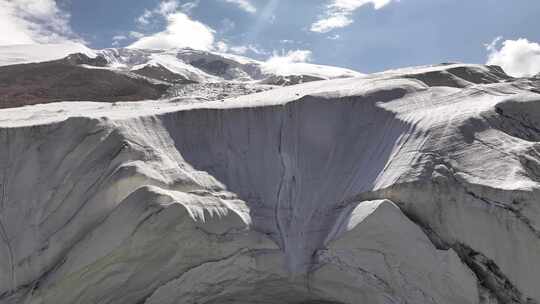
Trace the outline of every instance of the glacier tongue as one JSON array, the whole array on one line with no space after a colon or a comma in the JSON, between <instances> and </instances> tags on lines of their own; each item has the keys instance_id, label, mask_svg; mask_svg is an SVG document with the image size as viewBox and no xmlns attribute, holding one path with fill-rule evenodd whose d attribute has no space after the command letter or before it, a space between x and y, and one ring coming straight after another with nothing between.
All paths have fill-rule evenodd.
<instances>
[{"instance_id":1,"label":"glacier tongue","mask_svg":"<svg viewBox=\"0 0 540 304\"><path fill-rule=\"evenodd\" d=\"M188 104L165 101L108 104L94 103L55 103L0 111L0 211L0 303L206 303L292 303L352 304L357 303L424 303L473 304L539 303L538 275L540 271L540 146L539 83L534 79L513 79L496 67L456 64L403 69L356 78L319 81L218 101Z\"/></svg>"}]
</instances>

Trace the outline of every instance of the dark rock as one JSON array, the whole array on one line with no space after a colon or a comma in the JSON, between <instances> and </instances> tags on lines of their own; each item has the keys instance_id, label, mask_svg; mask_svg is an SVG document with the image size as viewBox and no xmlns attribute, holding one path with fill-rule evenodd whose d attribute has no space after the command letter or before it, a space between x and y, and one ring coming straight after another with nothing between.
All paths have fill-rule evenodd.
<instances>
[{"instance_id":1,"label":"dark rock","mask_svg":"<svg viewBox=\"0 0 540 304\"><path fill-rule=\"evenodd\" d=\"M40 63L15 65L0 67L0 108L15 107L34 104L61 101L100 101L104 102L127 101L134 101L152 99L157 99L163 95L169 86L165 84L152 82L142 77L135 77L125 74L105 69L88 69L76 64L84 62L90 62L96 64L101 64L102 60L98 58L92 59L80 54L70 56L62 60Z\"/></svg>"},{"instance_id":2,"label":"dark rock","mask_svg":"<svg viewBox=\"0 0 540 304\"><path fill-rule=\"evenodd\" d=\"M106 59L102 56L98 56L94 58L91 58L84 54L80 53L76 53L70 55L63 59L64 62L74 65L87 65L99 67L103 67L107 66L108 63Z\"/></svg>"}]
</instances>

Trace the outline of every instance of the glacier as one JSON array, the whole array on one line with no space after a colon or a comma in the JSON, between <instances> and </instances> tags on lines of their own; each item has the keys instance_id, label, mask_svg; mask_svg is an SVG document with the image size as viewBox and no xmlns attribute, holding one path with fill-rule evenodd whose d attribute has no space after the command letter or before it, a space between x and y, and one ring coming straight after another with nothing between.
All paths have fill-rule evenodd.
<instances>
[{"instance_id":1,"label":"glacier","mask_svg":"<svg viewBox=\"0 0 540 304\"><path fill-rule=\"evenodd\" d=\"M539 275L540 269L540 78L511 78L500 67L468 64L441 64L315 81L203 102L187 102L176 98L111 103L89 102L57 102L0 110L0 303L142 303L146 304L217 303L325 303L330 304L389 303L477 304L540 303ZM235 67L242 73L213 75L201 71L203 62L198 62L197 75L208 80L252 76L248 61ZM119 62L112 68L161 64L166 67L167 54L149 61Z\"/></svg>"}]
</instances>

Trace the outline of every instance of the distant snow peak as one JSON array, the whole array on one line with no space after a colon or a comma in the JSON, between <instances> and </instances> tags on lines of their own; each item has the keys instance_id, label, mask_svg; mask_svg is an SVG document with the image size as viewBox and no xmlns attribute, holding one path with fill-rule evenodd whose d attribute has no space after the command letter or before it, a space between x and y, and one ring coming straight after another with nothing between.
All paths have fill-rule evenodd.
<instances>
[{"instance_id":1,"label":"distant snow peak","mask_svg":"<svg viewBox=\"0 0 540 304\"><path fill-rule=\"evenodd\" d=\"M242 56L225 53L199 50L188 48L181 48L165 50L151 50L127 48L99 50L99 54L107 58L111 67L123 70L138 70L148 66L160 66L173 73L178 74L195 82L244 81L261 81L271 77L280 76L307 76L303 80L327 79L362 76L362 74L352 70L328 66L317 65L308 63L311 59L312 53L308 50L298 50L274 54L269 60L262 62Z\"/></svg>"},{"instance_id":2,"label":"distant snow peak","mask_svg":"<svg viewBox=\"0 0 540 304\"><path fill-rule=\"evenodd\" d=\"M121 100L166 99L178 98L204 100L218 100L273 89L279 86L288 86L308 82L338 78L355 77L363 75L348 69L310 64L311 52L306 50L297 50L275 55L265 62L254 60L246 57L219 52L198 50L190 48L179 48L163 50L157 49L113 48L101 50L91 50L83 45L70 43L53 45L31 45L0 47L0 65L15 65L23 63L43 63L32 66L30 70L20 66L5 69L6 73L32 74L35 85L41 87L42 91L31 89L23 95L19 94L21 87L6 92L4 97L16 104L32 104L38 102L49 102L65 98L73 98L74 91L85 100ZM64 82L62 92L51 90L46 86L55 77L60 78L70 72L82 75L81 83L74 81ZM98 79L104 79L114 87L105 88ZM123 94L121 98L117 95L110 95L111 90L116 90L114 94Z\"/></svg>"}]
</instances>

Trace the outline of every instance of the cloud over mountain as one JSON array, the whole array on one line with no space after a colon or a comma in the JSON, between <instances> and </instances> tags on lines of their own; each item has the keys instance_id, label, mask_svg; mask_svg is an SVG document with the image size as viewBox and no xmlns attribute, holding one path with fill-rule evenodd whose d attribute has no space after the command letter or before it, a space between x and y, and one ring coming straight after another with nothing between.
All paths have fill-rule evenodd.
<instances>
[{"instance_id":1,"label":"cloud over mountain","mask_svg":"<svg viewBox=\"0 0 540 304\"><path fill-rule=\"evenodd\" d=\"M489 53L487 63L491 65L499 65L509 74L517 77L528 76L532 76L540 72L540 44L535 42L529 41L528 39L522 38L515 40L506 40L501 43L503 37L498 37L490 44L486 46Z\"/></svg>"}]
</instances>

